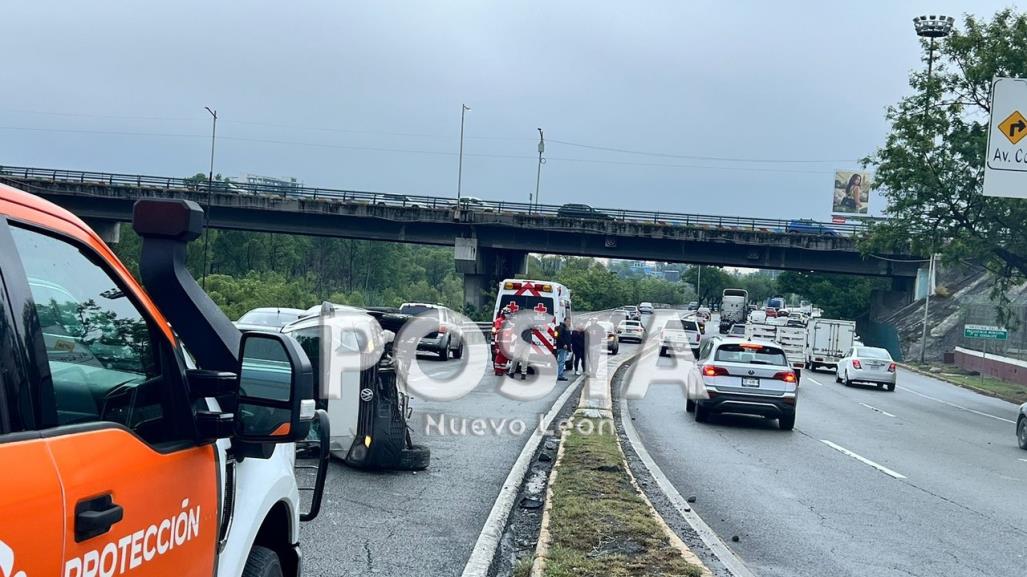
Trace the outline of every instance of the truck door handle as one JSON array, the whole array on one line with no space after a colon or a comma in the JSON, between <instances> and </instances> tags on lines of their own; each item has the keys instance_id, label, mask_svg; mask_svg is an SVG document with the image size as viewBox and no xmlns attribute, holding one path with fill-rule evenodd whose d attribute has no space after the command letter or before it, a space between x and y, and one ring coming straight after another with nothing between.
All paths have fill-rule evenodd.
<instances>
[{"instance_id":1,"label":"truck door handle","mask_svg":"<svg viewBox=\"0 0 1027 577\"><path fill-rule=\"evenodd\" d=\"M80 542L105 533L109 531L111 526L119 522L123 519L124 512L122 507L114 503L111 494L106 494L77 502L75 510L75 541Z\"/></svg>"}]
</instances>

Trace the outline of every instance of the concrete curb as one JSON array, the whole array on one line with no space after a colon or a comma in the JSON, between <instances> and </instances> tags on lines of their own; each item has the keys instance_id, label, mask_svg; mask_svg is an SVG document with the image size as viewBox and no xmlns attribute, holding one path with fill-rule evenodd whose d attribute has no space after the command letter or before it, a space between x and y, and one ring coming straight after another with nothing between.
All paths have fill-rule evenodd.
<instances>
[{"instance_id":1,"label":"concrete curb","mask_svg":"<svg viewBox=\"0 0 1027 577\"><path fill-rule=\"evenodd\" d=\"M567 386L554 403L543 419L540 427L533 432L526 442L520 454L508 474L478 537L462 573L462 577L484 577L488 574L517 496L535 453L545 436L544 430L548 429L583 379L578 378Z\"/></svg>"},{"instance_id":2,"label":"concrete curb","mask_svg":"<svg viewBox=\"0 0 1027 577\"><path fill-rule=\"evenodd\" d=\"M570 427L562 432L554 462L547 481L545 503L533 560L530 573L530 577L543 577L545 562L551 540L549 529L553 493L552 488L557 478L558 470L564 455L564 445L563 441ZM573 416L568 419L568 424L573 423Z\"/></svg>"},{"instance_id":3,"label":"concrete curb","mask_svg":"<svg viewBox=\"0 0 1027 577\"><path fill-rule=\"evenodd\" d=\"M898 366L904 369L917 374L951 384L977 393L983 395L999 399L1015 404L1020 404L1022 401L1005 396L990 390L984 389L949 379L945 375L938 373L934 373L910 366L904 363L897 363Z\"/></svg>"}]
</instances>

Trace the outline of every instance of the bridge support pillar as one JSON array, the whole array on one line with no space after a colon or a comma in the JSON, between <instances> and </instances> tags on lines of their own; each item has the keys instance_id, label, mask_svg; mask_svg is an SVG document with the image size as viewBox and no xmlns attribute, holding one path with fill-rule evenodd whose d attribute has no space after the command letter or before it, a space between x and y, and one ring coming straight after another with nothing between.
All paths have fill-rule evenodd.
<instances>
[{"instance_id":1,"label":"bridge support pillar","mask_svg":"<svg viewBox=\"0 0 1027 577\"><path fill-rule=\"evenodd\" d=\"M456 271L464 274L464 306L475 310L490 304L489 299L494 296L496 285L502 279L520 276L526 273L528 252L508 249L478 248L476 239L458 238L455 250Z\"/></svg>"},{"instance_id":2,"label":"bridge support pillar","mask_svg":"<svg viewBox=\"0 0 1027 577\"><path fill-rule=\"evenodd\" d=\"M106 244L116 244L120 242L120 222L116 221L92 219L85 219L85 221L101 238Z\"/></svg>"}]
</instances>

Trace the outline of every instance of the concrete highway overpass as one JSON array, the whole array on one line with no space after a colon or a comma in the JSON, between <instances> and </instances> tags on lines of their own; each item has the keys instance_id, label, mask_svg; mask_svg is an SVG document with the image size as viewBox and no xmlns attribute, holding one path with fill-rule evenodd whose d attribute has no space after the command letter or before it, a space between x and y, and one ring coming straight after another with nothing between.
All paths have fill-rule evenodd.
<instances>
[{"instance_id":1,"label":"concrete highway overpass","mask_svg":"<svg viewBox=\"0 0 1027 577\"><path fill-rule=\"evenodd\" d=\"M528 252L758 268L872 275L893 278L895 290L910 293L918 265L907 255L863 256L855 246L863 225L823 224L818 233L788 232L788 221L618 209L598 209L592 217L551 205L531 206L527 204L433 197L306 187L259 186L217 182L208 191L207 184L179 178L0 166L0 181L47 198L91 223L102 233L115 231L114 223L131 221L133 203L140 198L176 198L192 200L209 209L209 225L218 228L455 246L456 266L465 276L465 296L469 304L480 305L480 293L498 279L523 273Z\"/></svg>"}]
</instances>

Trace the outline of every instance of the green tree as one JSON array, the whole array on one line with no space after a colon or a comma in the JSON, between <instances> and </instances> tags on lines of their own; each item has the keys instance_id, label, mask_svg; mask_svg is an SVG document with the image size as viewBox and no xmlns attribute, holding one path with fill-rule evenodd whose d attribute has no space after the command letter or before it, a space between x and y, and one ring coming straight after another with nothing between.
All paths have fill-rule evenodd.
<instances>
[{"instance_id":1,"label":"green tree","mask_svg":"<svg viewBox=\"0 0 1027 577\"><path fill-rule=\"evenodd\" d=\"M795 272L789 271L780 274L777 278L777 292L783 294L793 293L809 300L824 311L824 315L829 318L854 319L866 313L870 309L872 291L879 289L888 289L889 281L883 278L835 274Z\"/></svg>"},{"instance_id":2,"label":"green tree","mask_svg":"<svg viewBox=\"0 0 1027 577\"><path fill-rule=\"evenodd\" d=\"M862 248L868 252L883 252L909 248L917 254L941 253L946 260L974 262L993 273L997 282L993 295L1001 299L1005 288L1027 276L1027 237L1022 230L1027 217L1027 202L982 196L983 171L986 155L990 89L993 76L1027 77L1027 16L1008 9L996 13L990 21L969 16L938 46L934 75L929 79L925 71L912 72L908 81L914 92L887 110L891 130L881 148L863 161L876 169L875 186L881 188L888 201L888 221L876 224Z\"/></svg>"}]
</instances>

